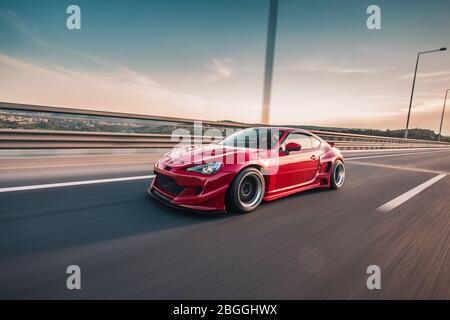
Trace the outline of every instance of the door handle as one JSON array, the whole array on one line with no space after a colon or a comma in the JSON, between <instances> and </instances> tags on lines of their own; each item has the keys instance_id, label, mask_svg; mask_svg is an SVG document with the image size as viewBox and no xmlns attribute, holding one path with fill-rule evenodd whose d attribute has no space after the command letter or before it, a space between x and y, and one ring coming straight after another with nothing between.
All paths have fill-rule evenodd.
<instances>
[{"instance_id":1,"label":"door handle","mask_svg":"<svg viewBox=\"0 0 450 320\"><path fill-rule=\"evenodd\" d=\"M313 154L310 158L310 159L315 160L318 158L314 155Z\"/></svg>"}]
</instances>

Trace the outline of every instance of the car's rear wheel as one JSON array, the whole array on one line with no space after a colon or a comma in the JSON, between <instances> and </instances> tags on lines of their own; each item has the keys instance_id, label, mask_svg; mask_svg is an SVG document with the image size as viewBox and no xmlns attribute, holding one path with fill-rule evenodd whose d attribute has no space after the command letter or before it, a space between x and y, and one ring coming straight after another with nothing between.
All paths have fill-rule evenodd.
<instances>
[{"instance_id":1,"label":"car's rear wheel","mask_svg":"<svg viewBox=\"0 0 450 320\"><path fill-rule=\"evenodd\" d=\"M331 188L334 189L338 189L342 187L345 181L345 168L344 164L341 160L337 160L334 165L331 174Z\"/></svg>"},{"instance_id":2,"label":"car's rear wheel","mask_svg":"<svg viewBox=\"0 0 450 320\"><path fill-rule=\"evenodd\" d=\"M251 212L259 206L263 198L265 187L264 177L258 169L251 167L243 170L236 176L231 185L228 194L228 203L231 210L243 213Z\"/></svg>"}]
</instances>

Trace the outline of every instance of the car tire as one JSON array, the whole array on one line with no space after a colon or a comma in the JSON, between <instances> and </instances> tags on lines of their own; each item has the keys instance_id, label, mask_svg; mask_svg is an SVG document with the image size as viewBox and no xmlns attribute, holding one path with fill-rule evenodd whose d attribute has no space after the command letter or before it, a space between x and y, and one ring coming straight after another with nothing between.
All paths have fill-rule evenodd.
<instances>
[{"instance_id":1,"label":"car tire","mask_svg":"<svg viewBox=\"0 0 450 320\"><path fill-rule=\"evenodd\" d=\"M331 189L337 189L341 188L344 184L345 180L345 168L344 164L341 160L337 160L334 164L330 175L330 183Z\"/></svg>"},{"instance_id":2,"label":"car tire","mask_svg":"<svg viewBox=\"0 0 450 320\"><path fill-rule=\"evenodd\" d=\"M265 181L263 176L259 170L253 167L249 167L241 171L234 179L228 191L228 205L232 212L246 213L251 212L259 206L263 198L265 189Z\"/></svg>"}]
</instances>

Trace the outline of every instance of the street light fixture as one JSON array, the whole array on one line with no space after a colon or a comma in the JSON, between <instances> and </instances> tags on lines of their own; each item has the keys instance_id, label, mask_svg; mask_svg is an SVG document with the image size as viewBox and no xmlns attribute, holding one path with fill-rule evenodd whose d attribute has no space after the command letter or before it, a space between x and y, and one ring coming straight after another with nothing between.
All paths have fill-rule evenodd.
<instances>
[{"instance_id":1,"label":"street light fixture","mask_svg":"<svg viewBox=\"0 0 450 320\"><path fill-rule=\"evenodd\" d=\"M419 58L421 54L431 53L436 52L445 51L448 49L445 47L441 47L443 48L438 49L420 52L417 54L417 58L416 63L414 76L413 81L411 94L409 107L407 119L405 134L404 138L407 139L408 137L408 132L410 117L412 104L414 91L415 84L417 71L418 69Z\"/></svg>"},{"instance_id":2,"label":"street light fixture","mask_svg":"<svg viewBox=\"0 0 450 320\"><path fill-rule=\"evenodd\" d=\"M443 109L441 118L440 127L438 138L438 141L442 140L441 139L441 135L443 122L445 111L447 96L450 89L447 89L446 92L445 96L444 101Z\"/></svg>"}]
</instances>

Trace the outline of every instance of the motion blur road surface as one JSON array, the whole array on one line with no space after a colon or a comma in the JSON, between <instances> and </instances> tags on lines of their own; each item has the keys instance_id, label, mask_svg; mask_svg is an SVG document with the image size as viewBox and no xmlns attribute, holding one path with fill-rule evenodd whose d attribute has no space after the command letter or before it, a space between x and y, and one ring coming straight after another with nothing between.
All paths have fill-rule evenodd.
<instances>
[{"instance_id":1,"label":"motion blur road surface","mask_svg":"<svg viewBox=\"0 0 450 320\"><path fill-rule=\"evenodd\" d=\"M450 176L450 150L346 152L347 181L343 189L336 191L310 191L272 202L265 203L252 214L202 214L176 210L157 203L146 195L146 187L152 178L29 190L22 191L4 188L53 183L152 175L152 165L158 156L154 154L91 154L80 156L62 154L58 155L4 156L0 157L0 299L90 299L94 298L109 299L335 299L450 299ZM80 265L82 290L66 289L66 268L70 265ZM381 269L382 290L368 290L366 268L377 264ZM394 206L389 212L376 209L395 199ZM422 184L437 176L425 189Z\"/></svg>"}]
</instances>

